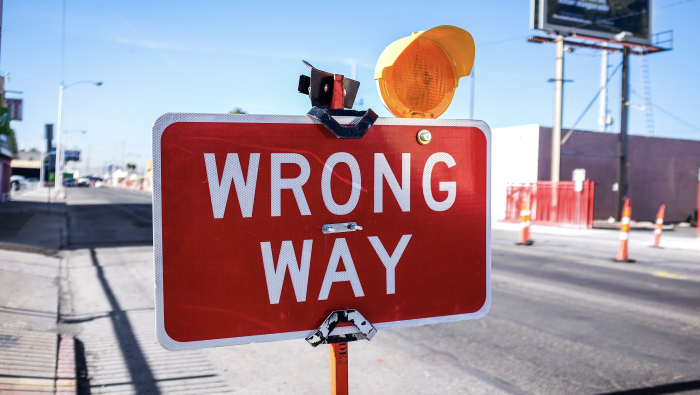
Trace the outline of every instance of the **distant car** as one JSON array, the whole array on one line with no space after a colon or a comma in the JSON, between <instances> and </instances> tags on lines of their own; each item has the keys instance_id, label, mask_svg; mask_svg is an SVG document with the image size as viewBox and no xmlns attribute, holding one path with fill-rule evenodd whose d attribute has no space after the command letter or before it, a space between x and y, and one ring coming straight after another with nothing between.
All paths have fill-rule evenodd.
<instances>
[{"instance_id":1,"label":"distant car","mask_svg":"<svg viewBox=\"0 0 700 395\"><path fill-rule=\"evenodd\" d=\"M18 175L14 175L10 177L10 179L11 189L16 191L20 190L20 187L25 184L26 184L27 181L24 176Z\"/></svg>"},{"instance_id":2,"label":"distant car","mask_svg":"<svg viewBox=\"0 0 700 395\"><path fill-rule=\"evenodd\" d=\"M67 187L71 187L75 186L75 179L73 178L66 178L64 181L64 185Z\"/></svg>"},{"instance_id":3,"label":"distant car","mask_svg":"<svg viewBox=\"0 0 700 395\"><path fill-rule=\"evenodd\" d=\"M87 177L80 177L77 182L77 186L82 187L89 187L90 185L90 179Z\"/></svg>"},{"instance_id":4,"label":"distant car","mask_svg":"<svg viewBox=\"0 0 700 395\"><path fill-rule=\"evenodd\" d=\"M103 181L99 180L100 181L96 181L95 180L94 187L99 188L104 187L105 183Z\"/></svg>"}]
</instances>

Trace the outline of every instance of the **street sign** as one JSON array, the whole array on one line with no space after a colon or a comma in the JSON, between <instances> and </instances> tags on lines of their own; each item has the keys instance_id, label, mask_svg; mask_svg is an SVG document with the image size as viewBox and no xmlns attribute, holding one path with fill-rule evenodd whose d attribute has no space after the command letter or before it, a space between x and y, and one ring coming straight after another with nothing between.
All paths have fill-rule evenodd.
<instances>
[{"instance_id":1,"label":"street sign","mask_svg":"<svg viewBox=\"0 0 700 395\"><path fill-rule=\"evenodd\" d=\"M72 161L76 161L76 162L80 161L80 150L64 150L64 160L65 162ZM57 147L52 147L50 153L50 154L55 156L56 148Z\"/></svg>"},{"instance_id":2,"label":"street sign","mask_svg":"<svg viewBox=\"0 0 700 395\"><path fill-rule=\"evenodd\" d=\"M339 139L310 116L180 114L170 113L159 117L153 127L153 211L157 338L164 349L177 350L305 338L314 333L333 310L356 309L378 330L482 318L490 309L490 128L482 121L379 118L362 139ZM351 124L353 117L337 117L340 124ZM357 332L353 327L338 327L335 332Z\"/></svg>"},{"instance_id":3,"label":"street sign","mask_svg":"<svg viewBox=\"0 0 700 395\"><path fill-rule=\"evenodd\" d=\"M22 106L23 100L16 98L5 98L5 107L10 109L11 120L15 120L20 121L22 120Z\"/></svg>"},{"instance_id":4,"label":"street sign","mask_svg":"<svg viewBox=\"0 0 700 395\"><path fill-rule=\"evenodd\" d=\"M575 188L574 187L575 192L579 192L583 191L583 184L586 178L586 173L585 169L574 169L572 173L572 180L576 183L574 184Z\"/></svg>"},{"instance_id":5,"label":"street sign","mask_svg":"<svg viewBox=\"0 0 700 395\"><path fill-rule=\"evenodd\" d=\"M76 162L80 161L80 151L78 150L65 150L64 153L64 161L67 162L72 161L76 161Z\"/></svg>"}]
</instances>

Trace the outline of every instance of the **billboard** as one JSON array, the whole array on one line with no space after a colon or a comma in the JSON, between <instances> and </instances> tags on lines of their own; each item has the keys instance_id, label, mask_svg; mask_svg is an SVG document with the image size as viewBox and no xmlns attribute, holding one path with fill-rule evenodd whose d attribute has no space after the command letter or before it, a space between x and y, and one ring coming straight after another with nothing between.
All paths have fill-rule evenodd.
<instances>
[{"instance_id":1,"label":"billboard","mask_svg":"<svg viewBox=\"0 0 700 395\"><path fill-rule=\"evenodd\" d=\"M80 151L78 150L64 150L64 160L65 162L72 161L76 161L76 162L80 161ZM52 147L50 154L55 156L56 148Z\"/></svg>"},{"instance_id":2,"label":"billboard","mask_svg":"<svg viewBox=\"0 0 700 395\"><path fill-rule=\"evenodd\" d=\"M554 31L560 34L571 34L620 41L614 37L622 32L628 32L623 41L640 44L650 44L652 25L652 13L653 5L652 0L532 0L530 24L530 28L548 31Z\"/></svg>"},{"instance_id":3,"label":"billboard","mask_svg":"<svg viewBox=\"0 0 700 395\"><path fill-rule=\"evenodd\" d=\"M20 121L22 120L22 106L23 102L22 99L12 98L5 98L5 107L10 109L11 120L15 120Z\"/></svg>"}]
</instances>

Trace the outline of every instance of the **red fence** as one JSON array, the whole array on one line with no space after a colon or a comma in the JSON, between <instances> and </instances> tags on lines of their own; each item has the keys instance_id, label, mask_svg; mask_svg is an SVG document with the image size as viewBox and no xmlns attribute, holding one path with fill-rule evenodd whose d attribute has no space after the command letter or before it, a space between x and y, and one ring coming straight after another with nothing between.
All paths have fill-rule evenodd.
<instances>
[{"instance_id":1,"label":"red fence","mask_svg":"<svg viewBox=\"0 0 700 395\"><path fill-rule=\"evenodd\" d=\"M514 222L520 222L520 213L523 202L529 200L531 209L531 223L538 224L571 227L592 228L595 183L586 180L583 184L583 189L580 193L574 190L575 183L571 181L559 181L557 186L556 195L553 195L552 181L541 181L534 183L516 183L507 185L507 197L505 221ZM554 197L557 205L552 205Z\"/></svg>"}]
</instances>

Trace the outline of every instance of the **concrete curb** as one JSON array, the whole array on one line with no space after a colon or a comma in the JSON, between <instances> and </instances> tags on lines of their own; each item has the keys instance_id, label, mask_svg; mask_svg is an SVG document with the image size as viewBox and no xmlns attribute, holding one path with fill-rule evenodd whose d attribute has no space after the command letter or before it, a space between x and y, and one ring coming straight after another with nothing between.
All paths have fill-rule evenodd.
<instances>
[{"instance_id":1,"label":"concrete curb","mask_svg":"<svg viewBox=\"0 0 700 395\"><path fill-rule=\"evenodd\" d=\"M537 225L531 225L531 234L545 234L563 236L582 236L593 237L613 241L617 241L618 233L613 229L577 229ZM661 247L669 249L700 250L700 239L675 237L668 234L663 234L661 240ZM520 231L520 223L500 222L494 221L492 224L492 229ZM630 237L630 244L637 246L650 246L652 241L650 237L648 240L635 237Z\"/></svg>"},{"instance_id":2,"label":"concrete curb","mask_svg":"<svg viewBox=\"0 0 700 395\"><path fill-rule=\"evenodd\" d=\"M60 250L29 245L15 243L5 242L0 242L0 250L16 251L21 252L32 253L39 254L51 257L60 257Z\"/></svg>"}]
</instances>

